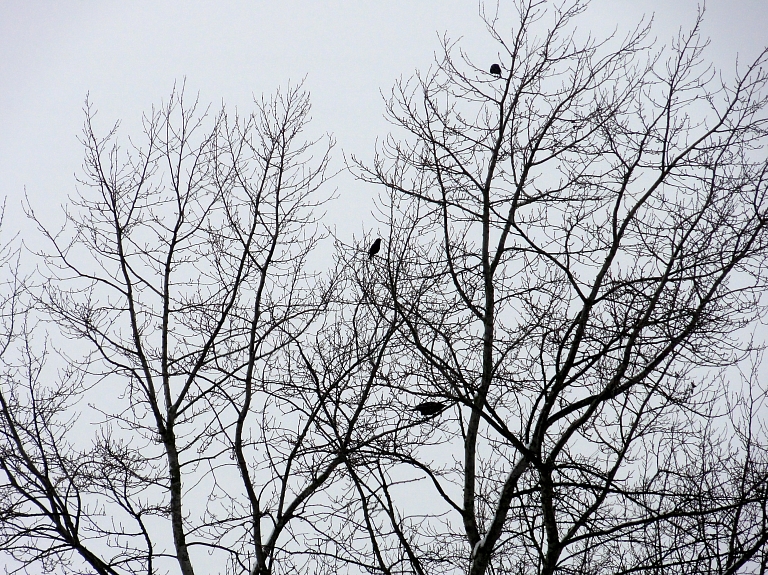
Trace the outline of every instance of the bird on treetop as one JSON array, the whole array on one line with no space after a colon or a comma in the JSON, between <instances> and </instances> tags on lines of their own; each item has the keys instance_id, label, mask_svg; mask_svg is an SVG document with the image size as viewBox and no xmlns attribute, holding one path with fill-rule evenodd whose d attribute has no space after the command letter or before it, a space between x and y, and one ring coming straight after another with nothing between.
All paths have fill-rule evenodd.
<instances>
[{"instance_id":1,"label":"bird on treetop","mask_svg":"<svg viewBox=\"0 0 768 575\"><path fill-rule=\"evenodd\" d=\"M381 238L377 238L368 250L369 260L380 251L381 245Z\"/></svg>"},{"instance_id":2,"label":"bird on treetop","mask_svg":"<svg viewBox=\"0 0 768 575\"><path fill-rule=\"evenodd\" d=\"M420 404L414 407L412 410L419 411L422 416L429 416L438 414L446 408L446 404L442 402L427 401Z\"/></svg>"},{"instance_id":3,"label":"bird on treetop","mask_svg":"<svg viewBox=\"0 0 768 575\"><path fill-rule=\"evenodd\" d=\"M501 69L499 65L495 63L491 65L490 70L490 74L500 77L501 75Z\"/></svg>"}]
</instances>

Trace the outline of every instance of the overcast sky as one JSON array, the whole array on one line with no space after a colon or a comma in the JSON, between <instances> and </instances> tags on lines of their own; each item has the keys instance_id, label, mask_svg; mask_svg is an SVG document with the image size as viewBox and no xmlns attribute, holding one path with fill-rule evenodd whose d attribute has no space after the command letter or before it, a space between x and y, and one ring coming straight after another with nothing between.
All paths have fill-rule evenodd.
<instances>
[{"instance_id":1,"label":"overcast sky","mask_svg":"<svg viewBox=\"0 0 768 575\"><path fill-rule=\"evenodd\" d=\"M387 93L397 78L428 67L438 46L438 34L463 39L462 44L476 62L495 62L497 49L484 30L475 0L277 1L132 1L128 2L0 0L0 196L9 198L9 229L27 228L18 210L25 186L35 208L55 220L68 195L74 191L83 151L77 140L83 121L82 105L88 92L98 112L102 129L122 118L126 133L135 133L141 113L167 97L175 81L186 78L188 91L199 92L202 101L250 110L252 99L305 77L313 102L313 131L333 133L339 143L335 156L341 162L342 151L369 158L376 139L387 135L381 92ZM768 0L709 0L704 32L712 39L710 55L718 66L729 69L738 54L744 60L752 60L768 41ZM655 14L655 36L666 43L681 25L690 25L695 16L697 0L596 0L581 23L599 35L615 28L624 31L644 15ZM332 223L345 222L349 233L358 233L369 219L374 191L343 177L336 180L341 200L334 203Z\"/></svg>"},{"instance_id":2,"label":"overcast sky","mask_svg":"<svg viewBox=\"0 0 768 575\"><path fill-rule=\"evenodd\" d=\"M188 93L200 92L200 100L251 111L253 99L305 78L313 104L313 132L331 132L337 140L336 165L341 166L342 152L370 158L376 139L383 139L390 128L382 118L383 98L397 79L428 68L439 45L438 36L462 37L462 46L475 62L495 63L497 50L478 15L477 0L285 0L131 1L0 0L0 200L7 198L8 208L3 239L18 230L34 246L37 235L19 209L25 189L36 212L51 224L61 220L61 207L74 192L83 154L79 140L83 119L83 104L87 93L99 113L97 125L105 131L118 119L123 120L124 135L137 134L142 113L167 98L175 82L186 78ZM768 0L708 0L704 32L712 41L709 55L717 66L729 73L738 54L745 62L753 59L768 42ZM599 37L617 28L621 36L645 15L655 15L654 36L667 43L681 26L689 26L695 20L697 0L596 0L580 23ZM370 226L376 234L376 223L370 216L376 190L343 176L332 182L340 189L327 222L338 225L340 234L347 241Z\"/></svg>"}]
</instances>

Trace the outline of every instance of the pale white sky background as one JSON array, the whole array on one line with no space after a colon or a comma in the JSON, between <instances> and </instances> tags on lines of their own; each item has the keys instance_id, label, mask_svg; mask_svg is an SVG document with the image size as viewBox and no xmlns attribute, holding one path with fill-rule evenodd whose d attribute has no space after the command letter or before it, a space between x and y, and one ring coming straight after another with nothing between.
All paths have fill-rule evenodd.
<instances>
[{"instance_id":1,"label":"pale white sky background","mask_svg":"<svg viewBox=\"0 0 768 575\"><path fill-rule=\"evenodd\" d=\"M21 203L25 188L37 213L53 225L61 220L61 206L74 191L84 151L78 141L84 119L82 108L87 92L99 113L97 125L105 132L117 120L122 119L123 135L139 135L141 114L168 97L174 82L186 77L188 93L199 92L201 101L251 111L253 99L305 78L313 103L312 133L332 132L338 142L335 167L342 166L342 152L370 159L377 138L384 139L390 127L382 118L384 108L381 93L387 94L396 80L428 68L439 45L437 36L463 37L461 45L475 62L489 65L497 60L497 49L479 18L477 0L375 0L344 1L294 0L82 1L0 0L0 200L7 196L8 208L3 239L19 229L29 243L40 245L34 227L22 216ZM752 60L768 42L768 0L708 0L704 34L712 39L709 57L730 76L738 54L744 62ZM667 43L682 25L687 27L694 21L698 0L596 0L580 24L600 37L617 28L621 38L642 16L655 14L655 36ZM377 191L343 174L334 181L339 197L330 208L327 223L337 225L340 236L347 242L370 227L375 234L378 226L371 215Z\"/></svg>"},{"instance_id":2,"label":"pale white sky background","mask_svg":"<svg viewBox=\"0 0 768 575\"><path fill-rule=\"evenodd\" d=\"M187 78L188 93L199 92L202 101L250 110L252 98L305 78L313 103L313 132L332 132L338 141L335 157L340 166L343 152L370 158L376 138L383 138L390 128L384 121L381 93L387 93L397 78L428 67L438 46L438 33L463 38L462 45L475 62L496 62L496 47L483 29L476 0L278 1L131 1L127 2L0 0L0 196L9 198L5 237L12 231L34 232L21 215L20 202L25 187L36 210L49 222L59 221L61 206L75 189L74 174L79 171L83 152L77 140L83 121L82 105L88 92L99 113L97 125L105 130L117 119L123 120L123 135L138 134L141 113L168 97L174 82ZM738 53L744 61L753 59L768 42L768 0L708 0L704 33L712 38L710 55L719 67L730 68ZM656 14L655 36L667 43L679 26L692 23L698 0L596 0L581 23L600 36L617 26L620 35L644 15ZM338 224L345 240L376 223L370 218L375 190L343 176L335 180L340 198L332 207L327 223Z\"/></svg>"}]
</instances>

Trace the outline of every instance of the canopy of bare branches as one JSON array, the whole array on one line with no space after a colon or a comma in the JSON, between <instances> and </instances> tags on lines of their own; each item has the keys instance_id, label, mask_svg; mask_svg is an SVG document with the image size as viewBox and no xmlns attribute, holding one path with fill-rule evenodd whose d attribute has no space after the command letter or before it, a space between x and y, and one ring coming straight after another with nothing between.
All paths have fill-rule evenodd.
<instances>
[{"instance_id":1,"label":"canopy of bare branches","mask_svg":"<svg viewBox=\"0 0 768 575\"><path fill-rule=\"evenodd\" d=\"M207 109L181 90L144 116L144 134L98 133L91 104L85 106L84 168L61 230L53 230L27 205L28 215L48 248L31 252L11 241L0 255L2 363L0 386L0 551L9 572L126 574L281 573L481 574L768 573L768 383L760 372L768 255L768 51L726 79L710 68L698 23L661 49L644 23L625 37L591 38L577 29L586 4L516 0L515 18L484 16L498 49L498 68L473 60L447 39L434 67L396 85L386 104L394 129L369 164L352 159L349 168L374 195L383 238L364 232L354 243L333 237L322 228L332 139L308 140L309 98L300 85L279 91L245 116ZM333 250L332 268L316 272L314 254Z\"/></svg>"}]
</instances>

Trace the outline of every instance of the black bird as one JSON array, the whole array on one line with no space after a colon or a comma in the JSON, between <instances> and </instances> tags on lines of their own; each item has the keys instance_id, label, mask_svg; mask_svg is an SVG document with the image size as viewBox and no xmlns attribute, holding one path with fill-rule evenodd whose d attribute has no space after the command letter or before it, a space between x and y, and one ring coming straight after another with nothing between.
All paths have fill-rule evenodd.
<instances>
[{"instance_id":1,"label":"black bird","mask_svg":"<svg viewBox=\"0 0 768 575\"><path fill-rule=\"evenodd\" d=\"M419 411L422 416L430 416L438 414L446 408L446 404L442 402L427 401L418 405L412 409L416 411Z\"/></svg>"},{"instance_id":2,"label":"black bird","mask_svg":"<svg viewBox=\"0 0 768 575\"><path fill-rule=\"evenodd\" d=\"M369 260L380 251L381 243L381 238L377 238L368 250Z\"/></svg>"},{"instance_id":3,"label":"black bird","mask_svg":"<svg viewBox=\"0 0 768 575\"><path fill-rule=\"evenodd\" d=\"M501 69L499 65L495 63L491 65L490 70L490 74L500 77L501 75Z\"/></svg>"}]
</instances>

